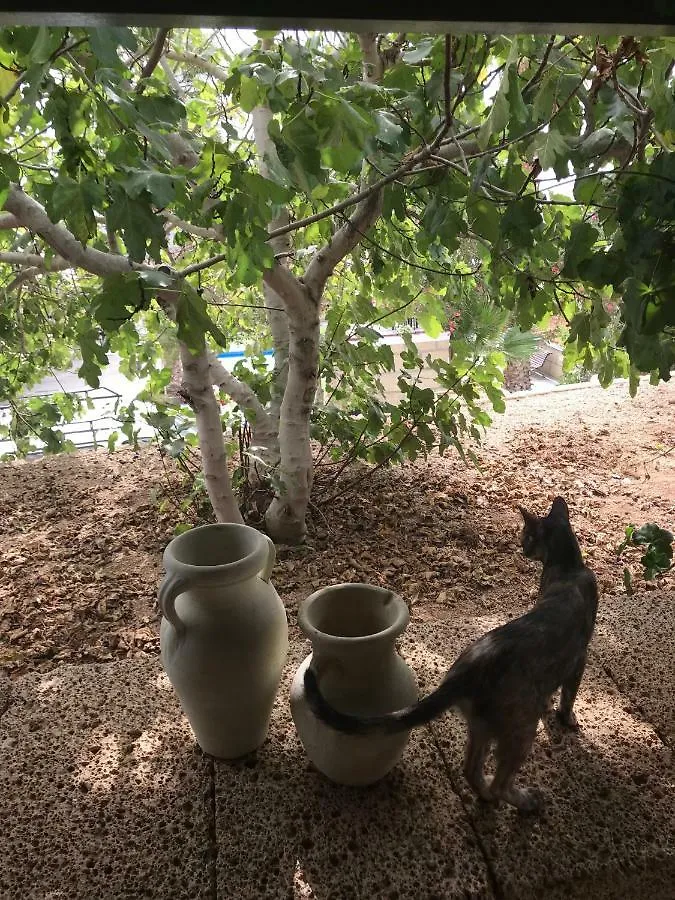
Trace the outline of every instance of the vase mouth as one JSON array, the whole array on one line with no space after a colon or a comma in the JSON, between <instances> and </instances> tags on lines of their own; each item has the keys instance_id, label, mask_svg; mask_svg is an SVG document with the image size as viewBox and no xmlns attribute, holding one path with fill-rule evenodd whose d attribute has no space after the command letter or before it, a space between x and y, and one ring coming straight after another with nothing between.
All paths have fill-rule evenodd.
<instances>
[{"instance_id":1,"label":"vase mouth","mask_svg":"<svg viewBox=\"0 0 675 900\"><path fill-rule=\"evenodd\" d=\"M183 576L199 578L218 576L239 580L262 570L268 557L268 539L262 533L247 525L232 523L215 523L195 527L173 538L164 550L163 560L166 569Z\"/></svg>"},{"instance_id":2,"label":"vase mouth","mask_svg":"<svg viewBox=\"0 0 675 900\"><path fill-rule=\"evenodd\" d=\"M405 630L409 621L409 610L402 597L388 588L362 583L342 583L321 588L304 600L298 611L298 623L302 631L315 644L354 645L394 640Z\"/></svg>"}]
</instances>

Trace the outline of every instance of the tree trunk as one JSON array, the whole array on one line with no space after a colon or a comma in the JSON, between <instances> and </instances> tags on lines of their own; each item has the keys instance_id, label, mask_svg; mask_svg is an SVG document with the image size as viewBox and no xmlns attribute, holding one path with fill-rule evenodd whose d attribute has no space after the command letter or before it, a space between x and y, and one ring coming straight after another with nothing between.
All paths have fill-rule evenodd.
<instances>
[{"instance_id":1,"label":"tree trunk","mask_svg":"<svg viewBox=\"0 0 675 900\"><path fill-rule=\"evenodd\" d=\"M306 536L306 516L313 480L313 459L310 441L310 419L318 382L318 370L320 327L318 307L307 297L303 315L294 315L289 328L290 337L288 377L280 412L279 439L281 457L280 478L284 488L276 494L266 513L265 519L268 531L273 539L291 543L300 543Z\"/></svg>"},{"instance_id":2,"label":"tree trunk","mask_svg":"<svg viewBox=\"0 0 675 900\"><path fill-rule=\"evenodd\" d=\"M207 492L218 522L244 523L233 491L229 476L219 408L210 377L208 354L205 345L198 354L193 354L183 342L179 342L181 363L183 368L183 382L184 388L190 399L195 415Z\"/></svg>"},{"instance_id":3,"label":"tree trunk","mask_svg":"<svg viewBox=\"0 0 675 900\"><path fill-rule=\"evenodd\" d=\"M288 317L281 297L269 284L263 283L264 302L273 343L274 359L274 373L268 415L274 427L278 428L281 408L286 387L288 374L289 336ZM272 113L268 106L264 105L255 108L252 113L254 140L259 161L258 166L261 175L269 179L269 169L268 162L276 157L276 148L269 135L269 125L272 119ZM270 243L280 265L287 266L292 250L292 237L290 233L273 239ZM268 232L287 226L290 221L289 211L285 209L268 224ZM266 38L263 42L263 49L269 49L272 42ZM280 462L278 458L269 460L270 465L275 466Z\"/></svg>"}]
</instances>

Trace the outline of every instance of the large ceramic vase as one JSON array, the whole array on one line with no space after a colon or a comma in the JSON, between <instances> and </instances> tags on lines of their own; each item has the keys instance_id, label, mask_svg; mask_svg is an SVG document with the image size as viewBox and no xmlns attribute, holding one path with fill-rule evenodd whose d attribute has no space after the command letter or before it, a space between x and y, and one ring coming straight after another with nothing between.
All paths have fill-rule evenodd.
<instances>
[{"instance_id":1,"label":"large ceramic vase","mask_svg":"<svg viewBox=\"0 0 675 900\"><path fill-rule=\"evenodd\" d=\"M257 749L266 738L273 704L288 650L288 629L285 609L269 578L276 558L272 540L251 527L237 524L214 524L194 528L173 539L165 549L163 560L167 575L159 588L159 601L163 617L160 629L161 660L201 749L218 758L236 758Z\"/></svg>"},{"instance_id":2,"label":"large ceramic vase","mask_svg":"<svg viewBox=\"0 0 675 900\"><path fill-rule=\"evenodd\" d=\"M363 715L376 715L393 711L414 703L419 696L415 675L396 651L395 641L408 625L410 613L401 597L384 588L362 584L340 584L318 590L302 603L298 616L299 625L312 644L312 653L300 664L291 687L290 701L292 714L299 737L310 760L327 777L340 784L360 786L373 783L384 777L398 762L409 740L409 732L390 735L381 734L349 735L338 732L316 719L308 706L304 691L304 671L311 664L316 674L319 687L328 702L341 712Z\"/></svg>"}]
</instances>

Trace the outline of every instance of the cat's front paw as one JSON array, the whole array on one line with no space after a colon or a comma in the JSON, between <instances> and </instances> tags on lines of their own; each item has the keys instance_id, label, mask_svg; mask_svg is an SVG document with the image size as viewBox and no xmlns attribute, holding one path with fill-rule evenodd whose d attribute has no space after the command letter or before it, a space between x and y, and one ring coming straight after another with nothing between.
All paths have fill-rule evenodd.
<instances>
[{"instance_id":1,"label":"cat's front paw","mask_svg":"<svg viewBox=\"0 0 675 900\"><path fill-rule=\"evenodd\" d=\"M579 723L573 710L566 710L559 708L556 712L556 716L559 722L565 727L574 731L579 731L580 727Z\"/></svg>"}]
</instances>

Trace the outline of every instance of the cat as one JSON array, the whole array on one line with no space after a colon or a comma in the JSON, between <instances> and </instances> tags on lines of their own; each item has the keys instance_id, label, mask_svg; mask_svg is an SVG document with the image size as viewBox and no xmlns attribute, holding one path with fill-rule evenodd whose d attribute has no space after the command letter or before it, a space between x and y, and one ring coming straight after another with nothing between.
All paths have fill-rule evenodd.
<instances>
[{"instance_id":1,"label":"cat","mask_svg":"<svg viewBox=\"0 0 675 900\"><path fill-rule=\"evenodd\" d=\"M576 730L578 726L573 707L586 665L587 649L594 630L599 593L594 573L584 564L579 544L570 523L568 505L562 497L556 497L547 515L539 517L518 506L523 519L521 542L524 556L543 563L537 602L528 612L483 635L462 652L436 690L408 708L378 716L362 717L344 714L332 708L320 692L315 671L311 664L305 672L304 685L308 704L318 719L339 731L352 734L393 733L426 724L450 708L457 708L467 721L468 733L463 772L471 788L483 799L492 802L504 801L524 813L540 811L542 803L537 791L518 787L513 783L532 746L540 719L547 713L555 690L562 687L557 715L563 725ZM496 743L496 773L488 784L483 769L491 743Z\"/></svg>"}]
</instances>

